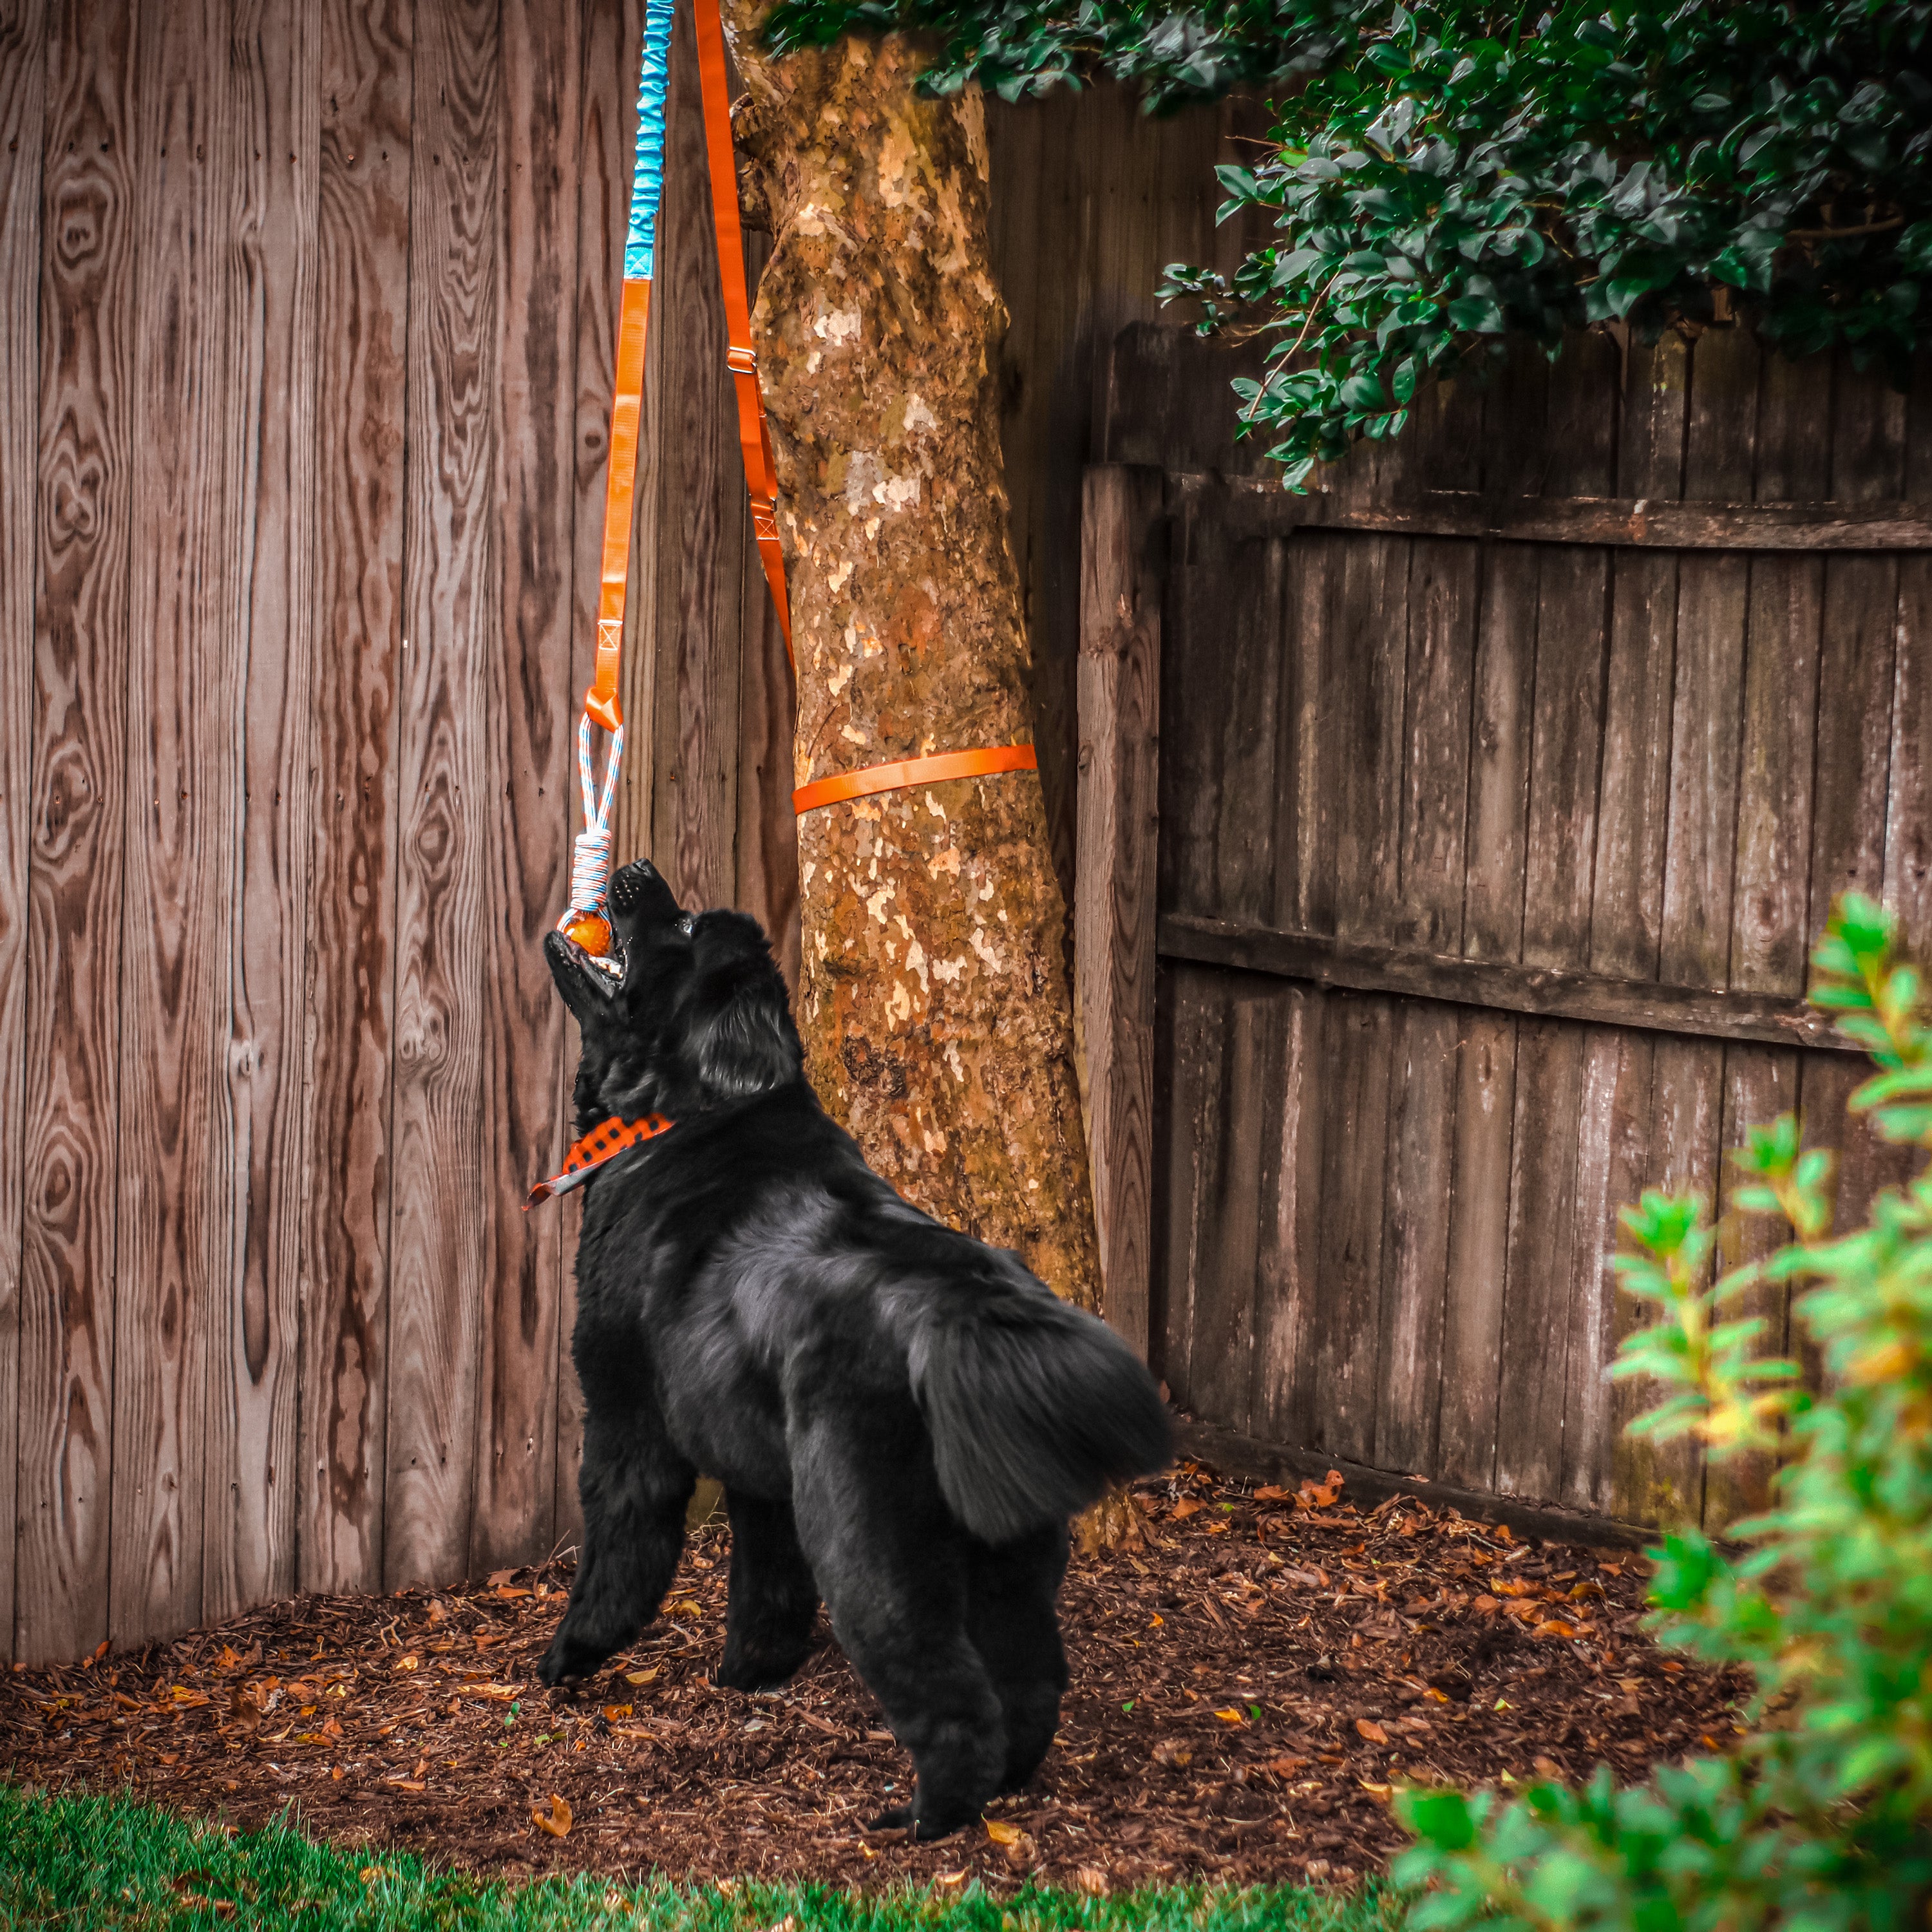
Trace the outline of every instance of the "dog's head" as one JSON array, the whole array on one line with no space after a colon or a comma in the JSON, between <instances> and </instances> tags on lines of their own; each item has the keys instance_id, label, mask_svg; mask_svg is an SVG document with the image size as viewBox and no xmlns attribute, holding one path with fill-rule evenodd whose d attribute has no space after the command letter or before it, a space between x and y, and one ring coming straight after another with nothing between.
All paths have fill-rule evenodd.
<instances>
[{"instance_id":1,"label":"dog's head","mask_svg":"<svg viewBox=\"0 0 1932 1932\"><path fill-rule=\"evenodd\" d=\"M559 991L580 1024L581 1051L574 1096L580 1132L608 1117L632 1119L657 1111L673 1118L750 1097L802 1078L802 1053L782 982L762 928L748 915L726 910L687 914L649 861L639 860L620 871L611 882L607 910L613 936L610 955L597 960L559 931L545 936L545 953Z\"/></svg>"}]
</instances>

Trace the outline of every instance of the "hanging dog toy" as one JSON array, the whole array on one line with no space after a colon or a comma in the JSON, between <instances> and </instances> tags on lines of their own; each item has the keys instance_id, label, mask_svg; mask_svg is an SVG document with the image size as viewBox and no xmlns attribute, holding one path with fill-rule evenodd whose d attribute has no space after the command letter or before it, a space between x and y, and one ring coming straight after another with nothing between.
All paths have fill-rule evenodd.
<instances>
[{"instance_id":1,"label":"hanging dog toy","mask_svg":"<svg viewBox=\"0 0 1932 1932\"><path fill-rule=\"evenodd\" d=\"M617 349L594 680L586 694L578 736L578 763L584 825L574 843L568 904L558 927L593 958L607 958L611 942L605 907L612 868L612 817L625 741L619 687L656 218L662 178L665 104L674 0L648 0L644 24L634 167L626 242ZM601 795L597 788L593 754L592 722L609 736Z\"/></svg>"}]
</instances>

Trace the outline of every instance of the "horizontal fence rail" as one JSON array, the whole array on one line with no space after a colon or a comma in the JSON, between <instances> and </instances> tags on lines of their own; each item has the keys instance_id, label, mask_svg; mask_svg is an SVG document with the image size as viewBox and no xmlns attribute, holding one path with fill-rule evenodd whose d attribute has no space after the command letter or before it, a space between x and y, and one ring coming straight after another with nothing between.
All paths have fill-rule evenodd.
<instances>
[{"instance_id":1,"label":"horizontal fence rail","mask_svg":"<svg viewBox=\"0 0 1932 1932\"><path fill-rule=\"evenodd\" d=\"M1156 944L1160 957L1268 974L1316 986L1411 997L1489 1010L1718 1039L1807 1046L1854 1053L1862 1051L1837 1035L1828 1015L1802 1002L1726 989L1705 989L1504 962L1448 958L1405 950L1350 943L1328 935L1245 925L1184 914L1165 914L1160 919Z\"/></svg>"}]
</instances>

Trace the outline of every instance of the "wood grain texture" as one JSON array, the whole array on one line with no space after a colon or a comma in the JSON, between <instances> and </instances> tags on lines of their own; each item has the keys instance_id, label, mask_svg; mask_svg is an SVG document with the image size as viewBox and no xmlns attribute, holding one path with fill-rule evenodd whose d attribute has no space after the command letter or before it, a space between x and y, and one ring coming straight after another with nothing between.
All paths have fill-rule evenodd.
<instances>
[{"instance_id":1,"label":"wood grain texture","mask_svg":"<svg viewBox=\"0 0 1932 1932\"><path fill-rule=\"evenodd\" d=\"M1819 723L1820 632L1826 567L1822 559L1777 556L1750 560L1738 766L1738 805L1728 983L1754 992L1801 994L1806 980L1814 747ZM1761 364L1756 440L1756 486L1761 494L1822 494L1828 484L1829 447L1817 432L1815 400L1820 376L1829 383L1828 360L1800 364L1768 356ZM1723 1141L1727 1155L1798 1099L1799 1070L1794 1054L1731 1047L1725 1055ZM1706 1483L1706 1522L1714 1528L1759 1510L1769 1502L1773 1458L1754 1454L1711 1463ZM1777 1218L1743 1215L1735 1204L1741 1178L1728 1157L1720 1172L1719 1266L1729 1270L1770 1254L1789 1234ZM1789 1290L1782 1282L1758 1282L1730 1303L1727 1312L1766 1324L1760 1348L1782 1354L1786 1339Z\"/></svg>"},{"instance_id":2,"label":"wood grain texture","mask_svg":"<svg viewBox=\"0 0 1932 1932\"><path fill-rule=\"evenodd\" d=\"M484 1280L469 1574L544 1558L554 1541L562 1221L524 1212L526 1177L548 1172L562 1107L556 1076L566 1048L564 1018L542 950L569 871L570 814L579 691L574 680L572 584L576 514L574 391L582 60L578 10L508 0L500 14L497 204L496 546L501 646L487 662L489 782L476 800L488 892L482 1001L486 1045L482 1125L490 1263Z\"/></svg>"},{"instance_id":3,"label":"wood grain texture","mask_svg":"<svg viewBox=\"0 0 1932 1932\"><path fill-rule=\"evenodd\" d=\"M1918 555L1900 560L1898 650L1887 822L1885 892L1886 902L1897 910L1910 940L1922 957L1932 939L1932 556ZM1908 411L1906 490L1912 499L1932 499L1932 358L1919 358Z\"/></svg>"},{"instance_id":4,"label":"wood grain texture","mask_svg":"<svg viewBox=\"0 0 1932 1932\"><path fill-rule=\"evenodd\" d=\"M1368 996L1330 1000L1326 1014L1332 1070L1323 1129L1324 1214L1321 1268L1323 1290L1314 1342L1314 1408L1320 1446L1366 1461L1372 1456L1382 1378L1380 1356L1387 1304L1384 1198L1392 1072L1397 1058L1394 1003ZM1348 544L1329 620L1336 628L1322 668L1327 786L1336 800L1332 823L1335 920L1338 938L1375 944L1392 936L1400 901L1411 545L1368 537Z\"/></svg>"},{"instance_id":5,"label":"wood grain texture","mask_svg":"<svg viewBox=\"0 0 1932 1932\"><path fill-rule=\"evenodd\" d=\"M1487 1488L1494 1482L1516 1100L1517 1022L1487 1012L1469 1015L1460 1029L1451 1166L1452 1186L1435 1474ZM1533 550L1503 555L1484 551L1475 620L1461 952L1472 962L1516 964L1521 956L1534 708L1534 671L1541 555ZM1527 490L1540 480L1540 426L1547 412L1548 371L1518 356L1484 390L1474 439L1480 487L1493 496Z\"/></svg>"},{"instance_id":6,"label":"wood grain texture","mask_svg":"<svg viewBox=\"0 0 1932 1932\"><path fill-rule=\"evenodd\" d=\"M1156 550L1162 492L1159 472L1112 466L1088 470L1082 526L1082 639L1078 670L1081 746L1073 928L1076 1005L1084 1053L1089 1148L1107 1320L1144 1358L1148 1352L1155 940L1162 590Z\"/></svg>"},{"instance_id":7,"label":"wood grain texture","mask_svg":"<svg viewBox=\"0 0 1932 1932\"><path fill-rule=\"evenodd\" d=\"M0 573L0 1655L12 1656L21 1312L25 1058L28 999L28 909L32 842L30 812L34 679L34 609L40 371L42 156L46 106L47 21L44 0L13 0L0 10L0 556L10 562Z\"/></svg>"},{"instance_id":8,"label":"wood grain texture","mask_svg":"<svg viewBox=\"0 0 1932 1932\"><path fill-rule=\"evenodd\" d=\"M484 959L491 955L486 815L500 808L488 754L496 667L504 650L496 475L500 340L497 240L502 70L495 0L435 0L416 10L410 205L404 646L399 698L395 1036L391 1132L389 1351L383 1568L385 1585L460 1578L467 1568L476 1492L478 1360L494 1268L494 1223L477 1211L490 1192L484 1116L488 1078Z\"/></svg>"},{"instance_id":9,"label":"wood grain texture","mask_svg":"<svg viewBox=\"0 0 1932 1932\"><path fill-rule=\"evenodd\" d=\"M1665 980L1721 986L1729 980L1738 832L1738 761L1749 602L1749 566L1743 557L1697 556L1680 559L1669 814L1658 970ZM1687 499L1733 502L1748 494L1754 471L1761 350L1744 332L1711 332L1699 340L1691 358L1682 484ZM1653 1064L1653 1164L1676 1192L1693 1187L1714 1206L1721 1175L1724 1050L1659 1045ZM1653 1470L1654 1507L1671 1514L1701 1512L1705 1480L1701 1457L1684 1453Z\"/></svg>"},{"instance_id":10,"label":"wood grain texture","mask_svg":"<svg viewBox=\"0 0 1932 1932\"><path fill-rule=\"evenodd\" d=\"M1496 1011L1719 1039L1852 1052L1834 1032L1829 1017L1798 999L1774 994L1712 990L1556 968L1447 958L1411 948L1358 944L1324 935L1169 911L1158 921L1157 949L1162 956L1264 972L1337 988L1390 993Z\"/></svg>"},{"instance_id":11,"label":"wood grain texture","mask_svg":"<svg viewBox=\"0 0 1932 1932\"><path fill-rule=\"evenodd\" d=\"M202 1558L202 1616L214 1621L295 1588L300 1302L305 1149L302 1032L310 890L310 707L316 610L317 265L320 46L315 14L253 4L236 9L229 40L236 170L228 196L230 306L236 316L229 377L242 414L238 639L223 722L230 767L241 777L226 827L235 909L225 978L226 1105L233 1124L232 1252L213 1276L223 1298L212 1319Z\"/></svg>"},{"instance_id":12,"label":"wood grain texture","mask_svg":"<svg viewBox=\"0 0 1932 1932\"><path fill-rule=\"evenodd\" d=\"M796 818L792 802L796 692L788 652L758 551L747 502L740 543L740 664L735 904L758 918L767 932L788 989L799 986L801 941ZM770 249L770 237L761 231L747 229L744 235L747 286L753 300Z\"/></svg>"},{"instance_id":13,"label":"wood grain texture","mask_svg":"<svg viewBox=\"0 0 1932 1932\"><path fill-rule=\"evenodd\" d=\"M571 696L577 702L590 682L601 586L603 522L609 466L615 332L620 302L630 178L626 158L634 151L635 98L625 77L638 71L643 20L642 0L587 0L583 10L578 179ZM558 1336L556 1448L554 1461L554 1535L560 1546L574 1540L581 1531L578 1484L582 1431L581 1396L568 1351L575 1314L574 1254L581 1204L566 1197L559 1235L561 1284ZM639 587L638 524L648 508L641 491L634 498L630 598L626 608L624 703L626 717L640 717L634 682L644 654L635 647L637 615L646 595ZM566 1102L578 1047L574 1023L566 1016L556 1076L551 1159L560 1162L566 1141ZM633 821L634 790L621 779L616 817L622 859L637 849L622 839ZM581 803L568 777L571 832L582 829ZM634 731L632 760L647 764L650 731Z\"/></svg>"},{"instance_id":14,"label":"wood grain texture","mask_svg":"<svg viewBox=\"0 0 1932 1932\"><path fill-rule=\"evenodd\" d=\"M1573 1026L1538 1024L1518 1028L1517 1117L1511 1160L1511 1228L1504 1299L1496 1480L1502 1491L1552 1498L1559 1489L1570 1382L1568 1363L1580 1328L1588 1337L1580 1353L1600 1356L1596 1336L1607 1328L1609 1286L1601 1278L1576 1279L1580 1142L1588 1034ZM1588 964L1608 655L1609 553L1582 546L1546 552L1540 560L1521 956L1525 966L1572 970ZM1616 350L1606 338L1591 335L1574 342L1549 382L1542 484L1553 497L1597 493L1612 487L1615 470Z\"/></svg>"},{"instance_id":15,"label":"wood grain texture","mask_svg":"<svg viewBox=\"0 0 1932 1932\"><path fill-rule=\"evenodd\" d=\"M1460 1013L1405 1001L1396 1008L1396 1037L1390 1064L1386 1196L1382 1239L1384 1278L1373 1456L1376 1465L1410 1473L1430 1472L1436 1465L1453 1191Z\"/></svg>"},{"instance_id":16,"label":"wood grain texture","mask_svg":"<svg viewBox=\"0 0 1932 1932\"><path fill-rule=\"evenodd\" d=\"M1197 1405L1192 1364L1206 1193L1215 1184L1220 1149L1222 1051L1220 976L1183 967L1162 975L1157 993L1156 1076L1162 1102L1155 1150L1161 1193L1155 1215L1156 1258L1150 1366L1165 1378L1177 1402L1185 1408Z\"/></svg>"},{"instance_id":17,"label":"wood grain texture","mask_svg":"<svg viewBox=\"0 0 1932 1932\"><path fill-rule=\"evenodd\" d=\"M1668 821L1676 662L1678 568L1673 556L1622 554L1615 559L1589 952L1593 969L1640 980L1654 979L1659 969ZM1597 1347L1610 1358L1648 1312L1646 1305L1607 1286L1604 1271L1628 1244L1616 1216L1650 1182L1655 1042L1627 1034L1592 1036L1580 1146L1578 1264L1609 1298L1607 1334L1598 1330ZM1658 1448L1624 1433L1650 1397L1628 1380L1586 1392L1582 1378L1604 1366L1586 1348L1571 1406L1599 1436L1594 1442L1565 1442L1563 1488L1570 1501L1641 1521L1663 1520L1695 1467L1694 1444ZM1672 333L1651 346L1632 341L1626 352L1619 403L1618 487L1656 500L1682 494L1688 388L1688 345Z\"/></svg>"},{"instance_id":18,"label":"wood grain texture","mask_svg":"<svg viewBox=\"0 0 1932 1932\"><path fill-rule=\"evenodd\" d=\"M128 628L128 575L134 476L135 41L132 8L105 0L62 8L50 22L40 272L38 444L27 972L32 992L26 1029L14 1658L31 1665L88 1652L107 1635L122 923Z\"/></svg>"},{"instance_id":19,"label":"wood grain texture","mask_svg":"<svg viewBox=\"0 0 1932 1932\"><path fill-rule=\"evenodd\" d=\"M1321 1188L1327 995L1298 987L1287 989L1277 1022L1278 1060L1267 1077L1267 1091L1279 1097L1265 1112L1262 1219L1256 1256L1253 1379L1248 1409L1257 1431L1280 1442L1312 1442L1316 1424L1313 1394L1317 1314L1323 1289L1319 1262L1323 1200Z\"/></svg>"},{"instance_id":20,"label":"wood grain texture","mask_svg":"<svg viewBox=\"0 0 1932 1932\"><path fill-rule=\"evenodd\" d=\"M1562 546L1740 553L1911 553L1932 548L1932 521L1916 501L1709 502L1620 499L1582 494L1500 499L1472 490L1420 490L1394 500L1346 499L1340 492L1289 496L1267 478L1234 479L1231 488L1219 478L1180 476L1177 488L1228 488L1236 525L1256 535L1316 528L1432 538L1467 538ZM1617 352L1606 337L1583 336L1570 349L1570 357L1585 361ZM1573 394L1594 385L1570 368L1554 379L1558 394ZM1399 469L1414 458L1399 444L1378 454L1382 462Z\"/></svg>"},{"instance_id":21,"label":"wood grain texture","mask_svg":"<svg viewBox=\"0 0 1932 1932\"><path fill-rule=\"evenodd\" d=\"M233 1257L234 1148L218 1030L234 919L231 824L239 778L226 724L238 694L238 596L230 560L239 547L244 424L229 363L241 316L231 304L224 186L237 177L233 104L225 84L228 8L220 0L142 15L137 64L136 446L143 454L143 487L135 494L130 560L127 832L122 941L119 1199L115 1302L116 1358L140 1370L116 1376L110 1625L117 1635L138 1642L200 1621L208 1361Z\"/></svg>"},{"instance_id":22,"label":"wood grain texture","mask_svg":"<svg viewBox=\"0 0 1932 1932\"><path fill-rule=\"evenodd\" d=\"M1310 1336L1314 1445L1365 1462L1372 1458L1379 1390L1390 1076L1395 1046L1396 1002L1376 994L1336 994L1326 1000L1322 1098L1319 1300Z\"/></svg>"},{"instance_id":23,"label":"wood grain texture","mask_svg":"<svg viewBox=\"0 0 1932 1932\"><path fill-rule=\"evenodd\" d=\"M381 1584L388 1319L391 1064L394 1036L398 688L401 676L412 82L410 8L400 0L324 0L320 10L322 125L318 189L318 395L332 399L321 419L316 464L318 574L314 703L312 902L307 1014L309 1123L302 1318L298 1577L305 1589L374 1590Z\"/></svg>"},{"instance_id":24,"label":"wood grain texture","mask_svg":"<svg viewBox=\"0 0 1932 1932\"><path fill-rule=\"evenodd\" d=\"M639 482L656 508L656 579L649 629L638 644L654 660L650 830L644 850L685 903L701 907L730 903L734 889L738 736L746 525L742 466L725 368L726 343L698 93L694 41L689 20L681 14L673 31L664 190L658 226L645 404L652 428L646 458L655 474Z\"/></svg>"},{"instance_id":25,"label":"wood grain texture","mask_svg":"<svg viewBox=\"0 0 1932 1932\"><path fill-rule=\"evenodd\" d=\"M1189 1336L1187 1406L1197 1414L1234 1426L1246 1426L1252 1398L1262 1202L1266 1179L1270 1072L1279 1058L1284 989L1264 981L1222 976L1209 989L1208 1095L1216 1113L1209 1134L1218 1156L1203 1172L1203 1187L1194 1204L1193 1297Z\"/></svg>"},{"instance_id":26,"label":"wood grain texture","mask_svg":"<svg viewBox=\"0 0 1932 1932\"><path fill-rule=\"evenodd\" d=\"M1558 1500L1570 1507L1616 1515L1623 1510L1617 1482L1622 1424L1617 1398L1624 1384L1610 1383L1607 1372L1627 1327L1628 1298L1618 1293L1612 1264L1624 1242L1619 1216L1648 1184L1656 1041L1640 1032L1592 1029L1585 1034L1579 1096L1578 1139L1569 1274L1576 1299L1567 1352Z\"/></svg>"}]
</instances>

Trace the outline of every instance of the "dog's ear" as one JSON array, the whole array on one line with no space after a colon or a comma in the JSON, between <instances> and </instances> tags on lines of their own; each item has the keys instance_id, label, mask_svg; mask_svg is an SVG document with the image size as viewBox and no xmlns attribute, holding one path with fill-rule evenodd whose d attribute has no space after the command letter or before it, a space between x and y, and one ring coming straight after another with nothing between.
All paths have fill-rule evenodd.
<instances>
[{"instance_id":1,"label":"dog's ear","mask_svg":"<svg viewBox=\"0 0 1932 1932\"><path fill-rule=\"evenodd\" d=\"M801 1075L802 1050L790 1016L784 986L762 931L748 916L716 911L702 915L694 927L698 970L690 1010L688 1040L692 1069L702 1087L719 1100L739 1100L786 1084Z\"/></svg>"}]
</instances>

